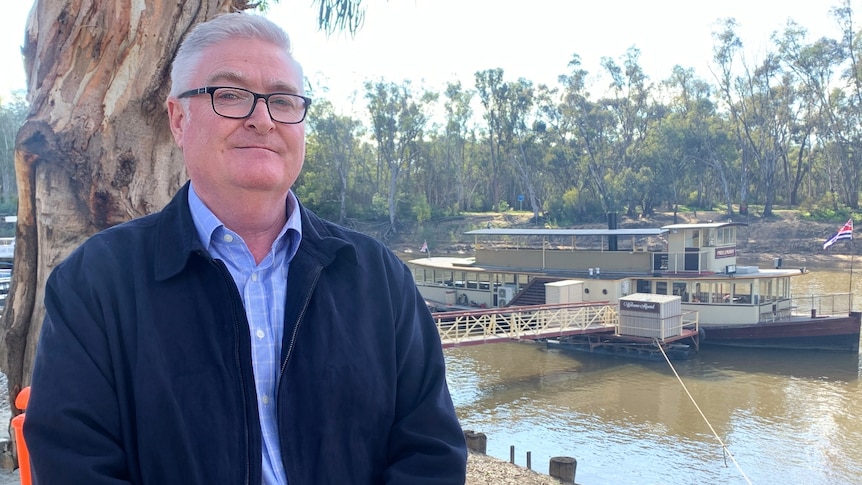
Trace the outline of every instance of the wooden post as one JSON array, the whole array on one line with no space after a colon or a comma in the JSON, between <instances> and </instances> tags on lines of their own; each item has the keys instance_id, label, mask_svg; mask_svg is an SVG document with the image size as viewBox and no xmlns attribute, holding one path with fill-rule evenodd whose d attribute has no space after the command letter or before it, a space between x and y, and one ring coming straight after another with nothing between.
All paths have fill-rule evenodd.
<instances>
[{"instance_id":1,"label":"wooden post","mask_svg":"<svg viewBox=\"0 0 862 485\"><path fill-rule=\"evenodd\" d=\"M531 468L531 453L529 450L526 454L526 467L529 471Z\"/></svg>"},{"instance_id":2,"label":"wooden post","mask_svg":"<svg viewBox=\"0 0 862 485\"><path fill-rule=\"evenodd\" d=\"M515 462L515 447L514 445L510 445L510 463L514 464Z\"/></svg>"},{"instance_id":3,"label":"wooden post","mask_svg":"<svg viewBox=\"0 0 862 485\"><path fill-rule=\"evenodd\" d=\"M464 433L466 441L467 446L469 450L483 454L486 454L487 444L487 438L485 434L480 432L475 432L471 430L465 430Z\"/></svg>"},{"instance_id":4,"label":"wooden post","mask_svg":"<svg viewBox=\"0 0 862 485\"><path fill-rule=\"evenodd\" d=\"M550 459L549 470L549 475L565 483L575 483L575 477L577 462L575 458L569 457L553 457Z\"/></svg>"}]
</instances>

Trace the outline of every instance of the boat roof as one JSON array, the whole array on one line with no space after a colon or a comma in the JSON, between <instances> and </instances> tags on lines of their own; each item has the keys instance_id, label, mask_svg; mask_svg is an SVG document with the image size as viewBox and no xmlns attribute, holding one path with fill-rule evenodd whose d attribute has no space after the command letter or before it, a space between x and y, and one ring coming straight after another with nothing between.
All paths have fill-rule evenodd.
<instances>
[{"instance_id":1,"label":"boat roof","mask_svg":"<svg viewBox=\"0 0 862 485\"><path fill-rule=\"evenodd\" d=\"M605 280L616 280L633 278L655 280L675 279L679 281L686 280L711 281L741 281L764 278L769 279L780 277L791 277L805 274L804 268L799 269L795 268L761 268L757 266L737 266L737 273L730 275L719 273L692 274L680 273L640 274L636 272L629 273L609 272L604 272L597 278ZM581 279L586 278L587 269L553 270L533 268L488 266L477 264L475 257L452 257L438 256L425 257L409 260L408 263L425 268L448 270L461 270L475 272L500 273L514 273L544 275L553 277Z\"/></svg>"},{"instance_id":2,"label":"boat roof","mask_svg":"<svg viewBox=\"0 0 862 485\"><path fill-rule=\"evenodd\" d=\"M662 229L669 230L691 229L714 228L718 228L734 226L748 226L748 224L743 222L723 221L725 222L710 222L712 221L704 223L685 223L662 226Z\"/></svg>"},{"instance_id":3,"label":"boat roof","mask_svg":"<svg viewBox=\"0 0 862 485\"><path fill-rule=\"evenodd\" d=\"M603 229L600 228L596 229L480 229L468 231L464 234L470 235L499 236L657 236L668 232L667 228L639 228L617 229Z\"/></svg>"}]
</instances>

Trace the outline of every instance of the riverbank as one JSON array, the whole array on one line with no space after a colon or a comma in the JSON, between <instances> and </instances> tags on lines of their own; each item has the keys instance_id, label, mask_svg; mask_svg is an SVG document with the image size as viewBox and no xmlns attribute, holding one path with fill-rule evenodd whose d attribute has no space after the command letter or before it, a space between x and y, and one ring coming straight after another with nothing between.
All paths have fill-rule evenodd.
<instances>
[{"instance_id":1,"label":"riverbank","mask_svg":"<svg viewBox=\"0 0 862 485\"><path fill-rule=\"evenodd\" d=\"M562 482L547 475L541 474L529 469L479 453L470 452L468 458L467 479L464 485L558 485Z\"/></svg>"}]
</instances>

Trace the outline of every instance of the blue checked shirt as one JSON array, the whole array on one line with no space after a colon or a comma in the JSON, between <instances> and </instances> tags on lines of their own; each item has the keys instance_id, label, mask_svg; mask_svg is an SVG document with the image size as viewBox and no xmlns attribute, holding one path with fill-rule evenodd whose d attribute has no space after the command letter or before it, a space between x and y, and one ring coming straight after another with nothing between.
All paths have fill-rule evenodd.
<instances>
[{"instance_id":1,"label":"blue checked shirt","mask_svg":"<svg viewBox=\"0 0 862 485\"><path fill-rule=\"evenodd\" d=\"M200 239L211 256L224 262L233 277L244 304L251 338L252 360L262 435L262 461L263 483L267 485L287 485L287 480L281 457L278 430L276 402L284 321L284 315L289 263L296 253L301 237L301 226L298 204L294 194L290 192L287 199L288 220L275 241L269 254L258 264L242 239L235 233L226 228L198 197L192 186L189 192L189 202L192 216Z\"/></svg>"}]
</instances>

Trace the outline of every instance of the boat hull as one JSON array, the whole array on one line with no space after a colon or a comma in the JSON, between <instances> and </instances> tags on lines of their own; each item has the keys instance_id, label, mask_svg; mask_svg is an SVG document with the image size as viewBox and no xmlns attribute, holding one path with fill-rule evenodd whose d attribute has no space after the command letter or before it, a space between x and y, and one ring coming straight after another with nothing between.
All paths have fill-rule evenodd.
<instances>
[{"instance_id":1,"label":"boat hull","mask_svg":"<svg viewBox=\"0 0 862 485\"><path fill-rule=\"evenodd\" d=\"M790 320L748 325L718 326L702 325L700 329L700 344L752 348L763 348L836 351L845 352L859 352L860 336L860 312L853 312L846 316L829 316L810 318L795 318Z\"/></svg>"}]
</instances>

